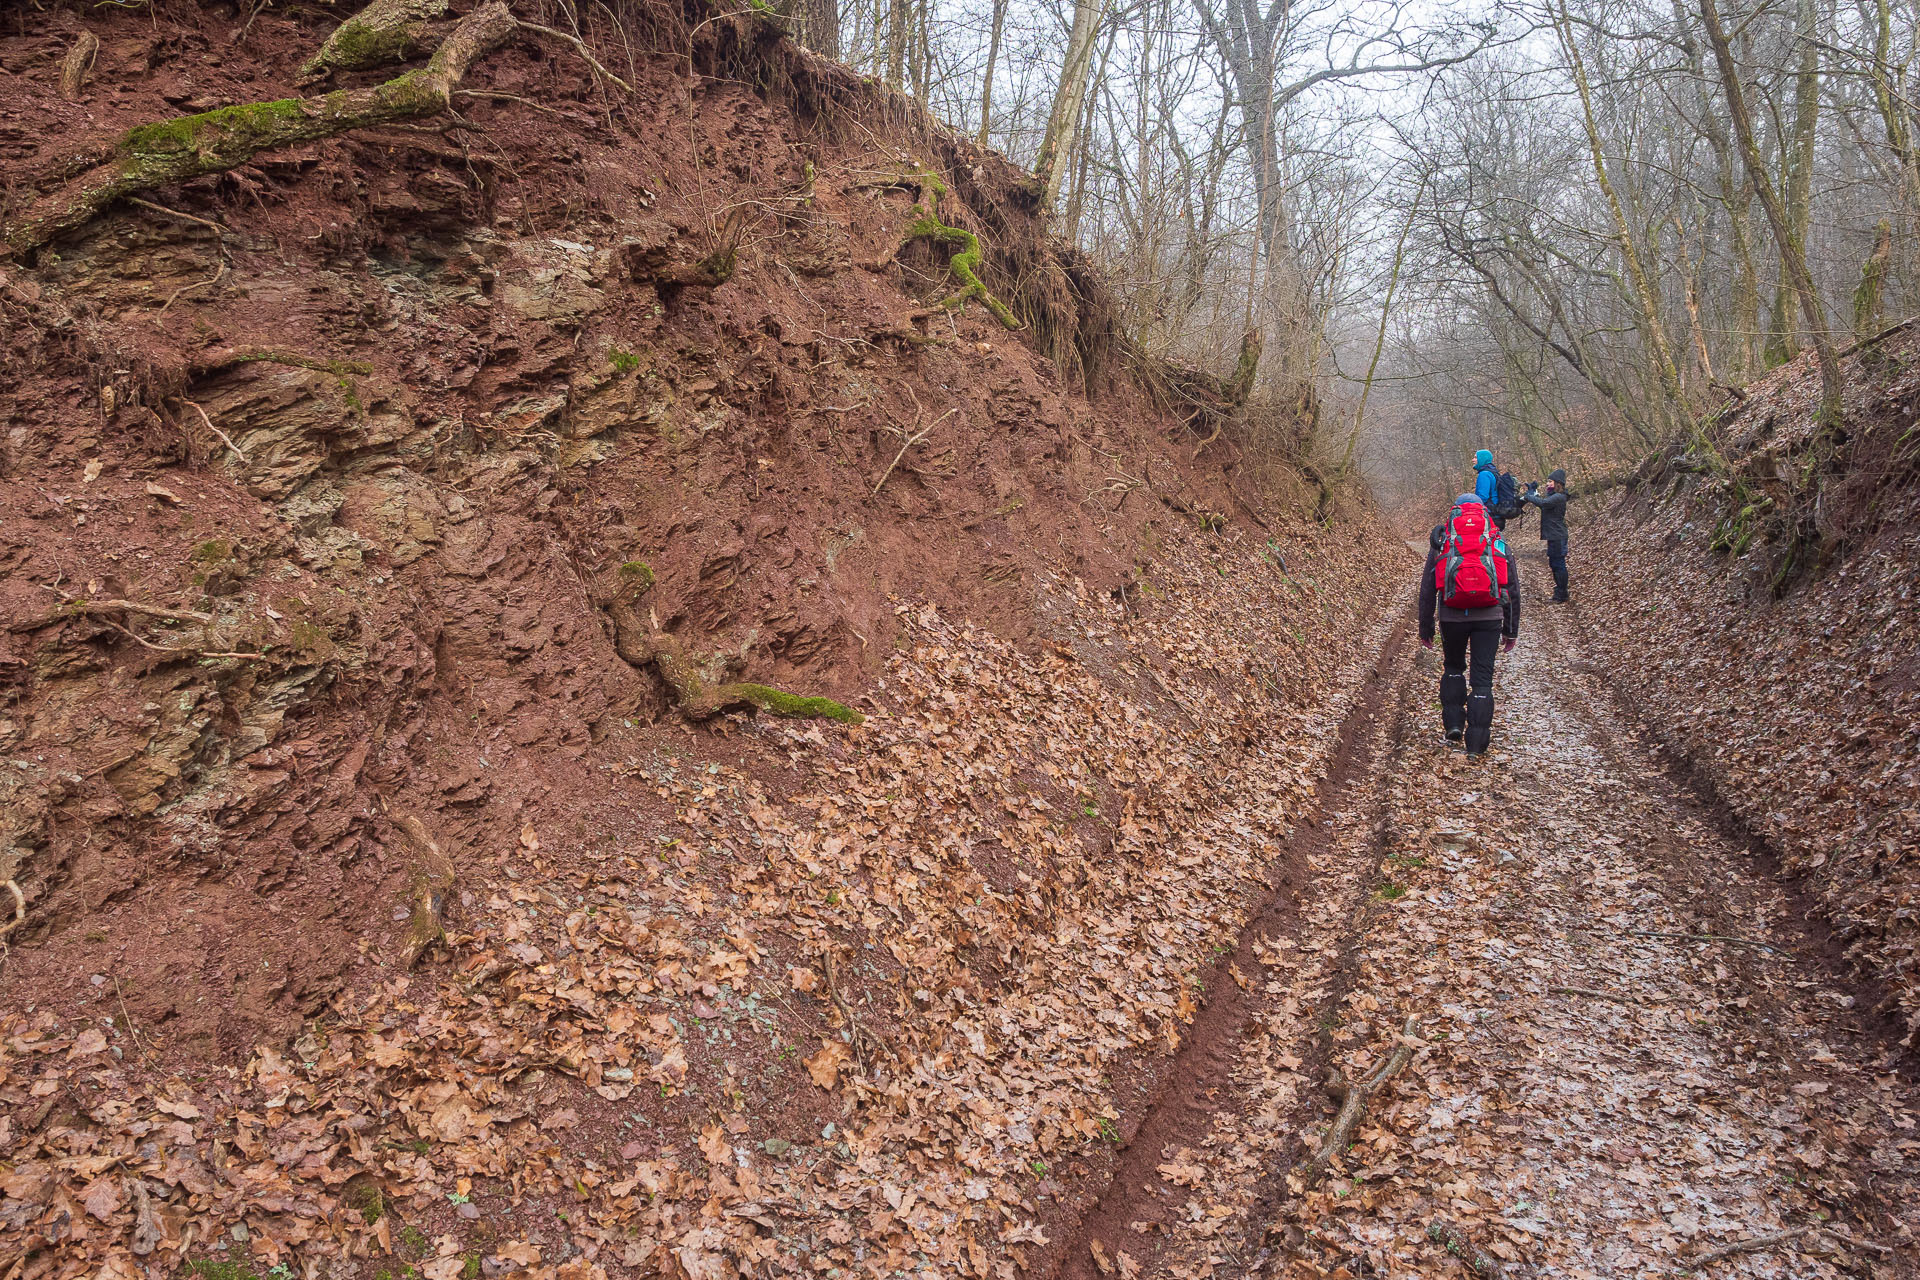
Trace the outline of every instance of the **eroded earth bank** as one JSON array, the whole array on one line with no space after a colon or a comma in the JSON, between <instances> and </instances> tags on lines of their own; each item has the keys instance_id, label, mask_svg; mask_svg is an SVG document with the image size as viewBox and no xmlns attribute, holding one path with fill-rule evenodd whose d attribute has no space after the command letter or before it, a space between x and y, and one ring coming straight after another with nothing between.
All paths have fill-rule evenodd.
<instances>
[{"instance_id":1,"label":"eroded earth bank","mask_svg":"<svg viewBox=\"0 0 1920 1280\"><path fill-rule=\"evenodd\" d=\"M1499 750L1473 765L1435 743L1432 664L1408 625L1416 562L1361 496L1304 462L1308 421L1256 438L1236 424L1229 381L1159 365L1125 341L1097 272L1045 231L1030 177L746 13L653 3L612 7L570 44L538 5L466 7L389 43L326 42L338 14L51 9L0 37L0 141L12 258L0 266L0 877L17 889L0 961L0 1280L324 1280L1167 1275L1905 1275L1912 1269L1916 1144L1910 1058L1911 820L1858 797L1910 794L1910 561L1871 560L1872 706L1812 738L1820 817L1765 828L1760 797L1802 786L1804 773L1761 771L1759 702L1705 666L1706 620L1652 620L1632 640L1687 659L1657 664L1607 631L1644 596L1639 556L1592 564L1572 611L1535 610L1503 677ZM1677 545L1725 501L1677 454L1586 512ZM1735 534L1685 564L1757 620L1819 617L1738 588L1770 542ZM1718 702L1704 742L1661 719L1685 677ZM471 36L458 76L425 53L458 29ZM289 127L353 108L353 129L292 139ZM1902 405L1897 359L1875 383Z\"/></svg>"}]
</instances>

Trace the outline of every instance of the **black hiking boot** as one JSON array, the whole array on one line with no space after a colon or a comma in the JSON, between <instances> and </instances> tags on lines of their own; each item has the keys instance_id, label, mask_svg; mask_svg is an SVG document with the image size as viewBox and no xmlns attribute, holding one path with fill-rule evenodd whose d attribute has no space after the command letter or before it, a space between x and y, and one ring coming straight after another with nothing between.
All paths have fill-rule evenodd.
<instances>
[{"instance_id":1,"label":"black hiking boot","mask_svg":"<svg viewBox=\"0 0 1920 1280\"><path fill-rule=\"evenodd\" d=\"M1464 673L1444 673L1441 684L1441 701L1446 738L1449 743L1459 743L1465 734L1467 722L1467 681Z\"/></svg>"},{"instance_id":2,"label":"black hiking boot","mask_svg":"<svg viewBox=\"0 0 1920 1280\"><path fill-rule=\"evenodd\" d=\"M1475 690L1470 696L1464 709L1466 718L1465 745L1468 756L1479 756L1489 749L1494 707L1493 697L1490 691Z\"/></svg>"},{"instance_id":3,"label":"black hiking boot","mask_svg":"<svg viewBox=\"0 0 1920 1280\"><path fill-rule=\"evenodd\" d=\"M1570 603L1570 598L1566 590L1556 590L1550 599L1550 603Z\"/></svg>"}]
</instances>

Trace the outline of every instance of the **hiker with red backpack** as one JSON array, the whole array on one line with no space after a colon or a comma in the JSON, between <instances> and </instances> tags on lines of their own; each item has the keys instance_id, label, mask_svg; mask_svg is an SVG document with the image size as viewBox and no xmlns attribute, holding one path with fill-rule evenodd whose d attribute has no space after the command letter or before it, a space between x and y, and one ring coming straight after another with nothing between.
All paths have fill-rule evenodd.
<instances>
[{"instance_id":1,"label":"hiker with red backpack","mask_svg":"<svg viewBox=\"0 0 1920 1280\"><path fill-rule=\"evenodd\" d=\"M1431 649L1437 622L1443 649L1441 700L1448 742L1464 742L1468 755L1480 755L1489 748L1494 709L1493 690L1495 658L1501 650L1511 651L1517 638L1521 609L1518 575L1512 557L1486 505L1475 494L1460 495L1447 520L1433 529L1421 581L1419 601L1421 643Z\"/></svg>"}]
</instances>

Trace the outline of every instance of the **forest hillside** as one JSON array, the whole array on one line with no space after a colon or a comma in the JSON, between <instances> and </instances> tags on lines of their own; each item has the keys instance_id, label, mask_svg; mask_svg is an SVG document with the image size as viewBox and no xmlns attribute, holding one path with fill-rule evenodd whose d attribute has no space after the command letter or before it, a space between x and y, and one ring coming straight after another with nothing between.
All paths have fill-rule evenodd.
<instances>
[{"instance_id":1,"label":"forest hillside","mask_svg":"<svg viewBox=\"0 0 1920 1280\"><path fill-rule=\"evenodd\" d=\"M1135 358L1085 260L1046 232L1028 175L938 126L915 104L795 45L757 14L642 3L584 47L498 5L402 28L384 57L313 9L58 10L0 41L11 262L0 268L6 368L0 492L0 875L12 891L0 979L0 1274L424 1274L434 1280L520 1268L680 1270L693 1278L920 1257L985 1278L1025 1261L1101 1183L1270 877L1291 872L1281 842L1311 798L1382 634L1377 587L1405 550L1374 539L1365 500L1304 479L1250 488L1219 380ZM396 59L434 42L435 110L391 109Z\"/></svg>"},{"instance_id":2,"label":"forest hillside","mask_svg":"<svg viewBox=\"0 0 1920 1280\"><path fill-rule=\"evenodd\" d=\"M1846 428L1835 444L1818 428L1819 373L1810 360L1795 361L1731 398L1698 437L1650 457L1623 488L1593 494L1579 540L1592 559L1593 591L1580 610L1581 626L1605 658L1624 700L1732 811L1757 851L1806 888L1810 913L1873 985L1872 1003L1909 1047L1920 1024L1920 680L1920 431L1920 340L1904 325L1847 353Z\"/></svg>"},{"instance_id":3,"label":"forest hillside","mask_svg":"<svg viewBox=\"0 0 1920 1280\"><path fill-rule=\"evenodd\" d=\"M0 11L0 1280L1357 1280L1360 1276L1905 1278L1920 1255L1920 1089L1915 1082L1915 337L1893 317L1910 297L1912 15L1890 7L1590 4L1028 0L50 0ZM1459 492L1572 473L1571 587L1554 600L1530 515L1509 514L1505 557L1468 501L1446 556L1421 558Z\"/></svg>"}]
</instances>

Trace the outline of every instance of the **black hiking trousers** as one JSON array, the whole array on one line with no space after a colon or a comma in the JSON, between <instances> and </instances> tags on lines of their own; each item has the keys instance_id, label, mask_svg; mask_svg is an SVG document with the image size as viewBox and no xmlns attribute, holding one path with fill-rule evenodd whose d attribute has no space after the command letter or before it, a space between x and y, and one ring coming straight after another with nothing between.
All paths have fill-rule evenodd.
<instances>
[{"instance_id":1,"label":"black hiking trousers","mask_svg":"<svg viewBox=\"0 0 1920 1280\"><path fill-rule=\"evenodd\" d=\"M1444 660L1441 693L1443 719L1449 739L1464 736L1467 752L1474 755L1488 750L1494 709L1493 690L1495 661L1502 642L1503 624L1498 618L1479 621L1439 621Z\"/></svg>"},{"instance_id":2,"label":"black hiking trousers","mask_svg":"<svg viewBox=\"0 0 1920 1280\"><path fill-rule=\"evenodd\" d=\"M1546 541L1546 552L1555 585L1555 592L1552 599L1557 602L1564 602L1569 599L1568 592L1567 540L1563 538Z\"/></svg>"}]
</instances>

